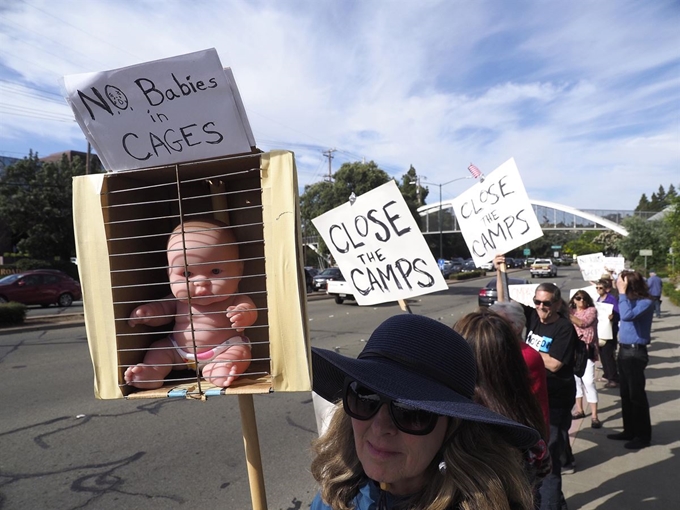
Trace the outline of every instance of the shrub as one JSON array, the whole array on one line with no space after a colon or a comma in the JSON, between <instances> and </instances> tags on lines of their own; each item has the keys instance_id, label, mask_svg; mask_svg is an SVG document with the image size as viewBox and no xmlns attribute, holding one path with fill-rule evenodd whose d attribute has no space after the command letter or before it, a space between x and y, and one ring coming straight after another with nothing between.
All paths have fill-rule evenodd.
<instances>
[{"instance_id":1,"label":"shrub","mask_svg":"<svg viewBox=\"0 0 680 510\"><path fill-rule=\"evenodd\" d=\"M0 304L0 326L8 326L23 323L25 319L27 308L25 305L14 302Z\"/></svg>"},{"instance_id":2,"label":"shrub","mask_svg":"<svg viewBox=\"0 0 680 510\"><path fill-rule=\"evenodd\" d=\"M453 273L449 275L449 279L454 280L464 280L478 277L487 275L485 270L474 270L476 271L469 272Z\"/></svg>"},{"instance_id":3,"label":"shrub","mask_svg":"<svg viewBox=\"0 0 680 510\"><path fill-rule=\"evenodd\" d=\"M673 304L680 306L680 290L671 282L663 282L663 295L668 297Z\"/></svg>"}]
</instances>

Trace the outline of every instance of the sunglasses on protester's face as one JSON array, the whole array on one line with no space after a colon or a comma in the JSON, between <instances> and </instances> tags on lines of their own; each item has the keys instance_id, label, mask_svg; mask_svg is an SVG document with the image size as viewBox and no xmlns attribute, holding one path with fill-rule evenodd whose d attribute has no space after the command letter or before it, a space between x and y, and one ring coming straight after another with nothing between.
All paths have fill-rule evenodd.
<instances>
[{"instance_id":1,"label":"sunglasses on protester's face","mask_svg":"<svg viewBox=\"0 0 680 510\"><path fill-rule=\"evenodd\" d=\"M573 300L574 299L576 301L581 301L583 298L580 296L574 296Z\"/></svg>"},{"instance_id":2,"label":"sunglasses on protester's face","mask_svg":"<svg viewBox=\"0 0 680 510\"><path fill-rule=\"evenodd\" d=\"M600 286L598 286L597 285L596 290L604 290L604 287Z\"/></svg>"},{"instance_id":3,"label":"sunglasses on protester's face","mask_svg":"<svg viewBox=\"0 0 680 510\"><path fill-rule=\"evenodd\" d=\"M397 402L381 395L355 381L347 380L345 384L343 403L344 410L350 417L364 421L368 420L375 416L383 404L388 405L389 413L394 424L399 430L405 433L415 435L427 435L433 431L437 423L439 415Z\"/></svg>"},{"instance_id":4,"label":"sunglasses on protester's face","mask_svg":"<svg viewBox=\"0 0 680 510\"><path fill-rule=\"evenodd\" d=\"M533 302L535 306L538 306L542 304L544 307L549 308L552 306L552 302L550 301L542 301L537 299L533 299Z\"/></svg>"}]
</instances>

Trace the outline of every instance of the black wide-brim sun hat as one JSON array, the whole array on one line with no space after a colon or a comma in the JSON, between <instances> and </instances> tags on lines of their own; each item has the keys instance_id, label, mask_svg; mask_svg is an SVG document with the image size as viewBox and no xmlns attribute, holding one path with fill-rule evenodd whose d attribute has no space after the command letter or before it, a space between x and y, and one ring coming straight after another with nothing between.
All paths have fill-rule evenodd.
<instances>
[{"instance_id":1,"label":"black wide-brim sun hat","mask_svg":"<svg viewBox=\"0 0 680 510\"><path fill-rule=\"evenodd\" d=\"M360 355L355 359L324 349L312 348L313 390L329 402L341 401L346 377L354 380L380 394L408 405L437 414L494 426L507 442L516 447L525 450L536 444L540 437L536 430L513 421L472 401L475 386L477 369L473 352L465 340L451 328L435 320L420 315L402 314L387 319L374 331Z\"/></svg>"}]
</instances>

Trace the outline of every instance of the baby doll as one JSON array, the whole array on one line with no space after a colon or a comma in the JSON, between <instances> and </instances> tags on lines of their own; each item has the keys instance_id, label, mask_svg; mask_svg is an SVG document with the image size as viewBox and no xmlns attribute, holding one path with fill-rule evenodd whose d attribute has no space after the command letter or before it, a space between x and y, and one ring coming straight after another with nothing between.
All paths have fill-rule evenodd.
<instances>
[{"instance_id":1,"label":"baby doll","mask_svg":"<svg viewBox=\"0 0 680 510\"><path fill-rule=\"evenodd\" d=\"M127 368L124 377L128 385L144 389L161 388L164 379L172 369L181 370L190 367L201 371L204 378L216 386L227 387L249 367L251 354L248 337L238 334L256 321L258 315L254 303L248 296L236 295L243 272L243 262L239 260L239 253L233 233L225 224L216 220L202 220L184 222L184 244L186 248L186 272L181 224L170 235L167 246L168 272L172 294L159 301L139 306L132 311L128 322L133 328L137 323L156 327L175 321L173 333L167 337L152 343L144 358L143 363Z\"/></svg>"}]
</instances>

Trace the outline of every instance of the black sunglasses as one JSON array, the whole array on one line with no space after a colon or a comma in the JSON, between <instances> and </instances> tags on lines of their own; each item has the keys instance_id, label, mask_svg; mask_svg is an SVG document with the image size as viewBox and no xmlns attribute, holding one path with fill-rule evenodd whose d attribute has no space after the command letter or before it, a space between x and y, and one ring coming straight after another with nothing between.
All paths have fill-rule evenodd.
<instances>
[{"instance_id":1,"label":"black sunglasses","mask_svg":"<svg viewBox=\"0 0 680 510\"><path fill-rule=\"evenodd\" d=\"M383 396L353 380L347 379L345 383L343 402L344 411L351 417L365 422L375 416L383 404L388 404L389 413L395 426L402 432L413 435L427 435L433 431L437 423L439 415L404 404Z\"/></svg>"},{"instance_id":2,"label":"black sunglasses","mask_svg":"<svg viewBox=\"0 0 680 510\"><path fill-rule=\"evenodd\" d=\"M533 299L533 302L535 306L539 306L541 304L545 307L549 308L552 306L552 302L550 301L542 301L537 299Z\"/></svg>"},{"instance_id":3,"label":"black sunglasses","mask_svg":"<svg viewBox=\"0 0 680 510\"><path fill-rule=\"evenodd\" d=\"M573 299L577 301L581 301L583 298L580 296L574 296L574 298Z\"/></svg>"}]
</instances>

